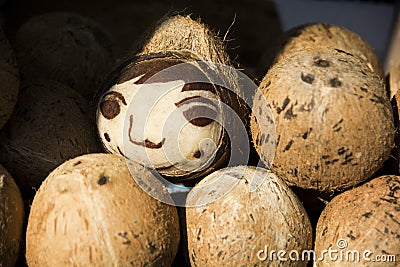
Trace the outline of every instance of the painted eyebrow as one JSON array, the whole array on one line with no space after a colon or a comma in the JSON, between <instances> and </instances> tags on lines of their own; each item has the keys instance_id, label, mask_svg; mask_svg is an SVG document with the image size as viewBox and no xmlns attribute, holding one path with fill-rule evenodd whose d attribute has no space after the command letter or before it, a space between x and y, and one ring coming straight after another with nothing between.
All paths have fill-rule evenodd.
<instances>
[{"instance_id":1,"label":"painted eyebrow","mask_svg":"<svg viewBox=\"0 0 400 267\"><path fill-rule=\"evenodd\" d=\"M201 82L197 82L193 83L186 83L183 87L181 91L181 92L190 91L208 91L214 94L215 94L215 90L216 90L213 84L209 83Z\"/></svg>"},{"instance_id":2,"label":"painted eyebrow","mask_svg":"<svg viewBox=\"0 0 400 267\"><path fill-rule=\"evenodd\" d=\"M112 91L110 92L109 92L105 94L104 94L102 98L104 98L108 96L114 96L116 98L120 99L123 104L126 105L127 105L126 101L124 97L121 93L113 91Z\"/></svg>"},{"instance_id":3,"label":"painted eyebrow","mask_svg":"<svg viewBox=\"0 0 400 267\"><path fill-rule=\"evenodd\" d=\"M175 103L176 108L177 107L181 107L180 106L194 102L199 102L204 104L208 104L216 108L217 108L216 102L209 99L205 98L201 96L192 96L183 99Z\"/></svg>"},{"instance_id":4,"label":"painted eyebrow","mask_svg":"<svg viewBox=\"0 0 400 267\"><path fill-rule=\"evenodd\" d=\"M161 142L157 143L155 143L147 139L143 141L135 141L131 136L131 132L133 125L133 115L130 115L130 119L129 117L130 122L128 136L130 142L136 145L137 145L152 149L158 149L162 147L165 142L165 138L162 139Z\"/></svg>"}]
</instances>

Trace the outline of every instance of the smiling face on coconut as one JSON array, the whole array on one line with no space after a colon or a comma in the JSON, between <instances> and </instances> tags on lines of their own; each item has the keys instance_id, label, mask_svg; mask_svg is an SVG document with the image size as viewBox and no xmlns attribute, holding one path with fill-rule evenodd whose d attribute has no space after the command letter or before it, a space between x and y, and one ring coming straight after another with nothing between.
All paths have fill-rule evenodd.
<instances>
[{"instance_id":1,"label":"smiling face on coconut","mask_svg":"<svg viewBox=\"0 0 400 267\"><path fill-rule=\"evenodd\" d=\"M174 58L156 58L129 65L123 69L113 86L103 94L99 102L97 114L97 124L102 143L109 152L122 155L129 159L158 170L162 175L180 177L200 172L216 162L220 155L219 151L223 142L224 132L221 122L223 122L222 103L216 91L216 87L209 83L202 82L205 78L195 77L195 65Z\"/></svg>"}]
</instances>

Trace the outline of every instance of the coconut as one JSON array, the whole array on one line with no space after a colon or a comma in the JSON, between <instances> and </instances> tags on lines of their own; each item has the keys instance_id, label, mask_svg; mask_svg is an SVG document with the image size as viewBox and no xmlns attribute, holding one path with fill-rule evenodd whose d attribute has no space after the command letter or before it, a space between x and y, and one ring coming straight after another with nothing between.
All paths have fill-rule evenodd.
<instances>
[{"instance_id":1,"label":"coconut","mask_svg":"<svg viewBox=\"0 0 400 267\"><path fill-rule=\"evenodd\" d=\"M190 261L193 266L259 266L263 265L274 266L306 266L307 262L301 260L301 251L311 249L312 243L312 229L307 215L302 205L296 196L280 178L265 169L245 166L237 166L223 169L210 174L197 184L188 195L186 205L187 244ZM279 261L276 254L270 252L273 251L283 250L288 254L279 257L289 259L286 261ZM293 249L299 252L298 259L295 254L288 255ZM289 260L290 256L296 260Z\"/></svg>"},{"instance_id":2,"label":"coconut","mask_svg":"<svg viewBox=\"0 0 400 267\"><path fill-rule=\"evenodd\" d=\"M170 266L176 254L180 237L179 232L179 221L177 211L175 207L165 204L151 197L142 189L143 185L150 187L160 196L165 198L169 196L165 188L153 175L149 170L135 163L130 163L129 169L123 157L107 154L90 154L78 157L63 163L48 176L37 193L33 201L27 227L26 242L26 258L29 266L60 266L64 265L85 266ZM135 182L137 178L141 180L142 186Z\"/></svg>"},{"instance_id":3,"label":"coconut","mask_svg":"<svg viewBox=\"0 0 400 267\"><path fill-rule=\"evenodd\" d=\"M0 157L1 161L13 175L24 196L28 198L35 192L31 188L38 188L50 171L66 160L79 155L100 151L94 126L88 119L88 104L84 98L67 86L51 81L37 81L23 86L15 112L10 120L5 132L5 136L0 141Z\"/></svg>"},{"instance_id":4,"label":"coconut","mask_svg":"<svg viewBox=\"0 0 400 267\"><path fill-rule=\"evenodd\" d=\"M399 237L400 211L400 177L388 175L376 178L365 184L336 196L326 207L321 215L316 228L315 251L317 257L322 258L323 251L329 249L337 251L333 255L336 259L330 258L328 253L325 253L325 257L315 262L315 266L386 266L390 267L398 266L398 259L400 259L400 241Z\"/></svg>"},{"instance_id":5,"label":"coconut","mask_svg":"<svg viewBox=\"0 0 400 267\"><path fill-rule=\"evenodd\" d=\"M17 97L19 88L19 71L17 66L17 62L13 51L2 30L0 30L0 127L1 129L11 116L15 105L17 101Z\"/></svg>"},{"instance_id":6,"label":"coconut","mask_svg":"<svg viewBox=\"0 0 400 267\"><path fill-rule=\"evenodd\" d=\"M331 47L342 50L357 57L366 62L367 66L381 77L384 78L384 71L379 59L372 47L356 33L344 27L323 23L312 23L296 27L286 32L273 50L276 50L270 53L274 58L272 61L276 62L290 55L303 50L306 48Z\"/></svg>"},{"instance_id":7,"label":"coconut","mask_svg":"<svg viewBox=\"0 0 400 267\"><path fill-rule=\"evenodd\" d=\"M58 81L67 85L74 89L84 96L91 99L100 86L102 82L114 65L115 55L115 47L114 42L108 31L96 22L88 18L73 13L57 12L52 12L33 17L20 27L16 34L16 51L21 70L22 79L50 79Z\"/></svg>"},{"instance_id":8,"label":"coconut","mask_svg":"<svg viewBox=\"0 0 400 267\"><path fill-rule=\"evenodd\" d=\"M264 162L270 166L268 152L275 144L263 129L269 129L272 121L276 127L277 145L275 157L271 169L288 183L299 187L324 191L344 189L355 185L371 177L384 163L394 145L394 127L392 110L383 80L364 63L356 57L339 49L327 48L301 51L276 63L269 71L262 81L253 103L253 112L251 120L252 136L257 151ZM268 115L271 109L274 116Z\"/></svg>"},{"instance_id":9,"label":"coconut","mask_svg":"<svg viewBox=\"0 0 400 267\"><path fill-rule=\"evenodd\" d=\"M239 145L242 138L246 136L243 122L247 110L236 93L240 91L236 74L233 68L223 64L229 64L229 59L220 41L201 23L193 21L188 17L176 16L165 19L156 29L148 40L141 53L128 59L117 68L101 96L97 107L97 128L103 145L108 152L119 154L153 168L174 181L191 179L202 176L227 163L230 153L230 147L233 137ZM180 33L175 33L178 24Z\"/></svg>"},{"instance_id":10,"label":"coconut","mask_svg":"<svg viewBox=\"0 0 400 267\"><path fill-rule=\"evenodd\" d=\"M23 203L20 192L12 177L4 167L0 165L0 201L1 205L0 222L0 266L15 266L18 258L19 254L23 231L24 211Z\"/></svg>"}]
</instances>

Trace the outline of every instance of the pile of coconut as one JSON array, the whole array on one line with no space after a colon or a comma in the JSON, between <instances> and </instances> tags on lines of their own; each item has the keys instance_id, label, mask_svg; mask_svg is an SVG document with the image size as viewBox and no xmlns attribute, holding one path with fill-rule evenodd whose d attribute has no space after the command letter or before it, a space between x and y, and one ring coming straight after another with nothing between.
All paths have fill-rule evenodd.
<instances>
[{"instance_id":1,"label":"pile of coconut","mask_svg":"<svg viewBox=\"0 0 400 267\"><path fill-rule=\"evenodd\" d=\"M11 46L4 33L0 34L0 201L0 266L208 266L398 266L400 261L400 184L398 140L398 95L400 64L386 78L380 62L372 47L357 34L343 27L319 23L303 25L289 30L272 47L260 81L249 79L228 55L226 43L204 23L187 15L171 15L163 18L152 27L138 50L127 52L122 56L110 33L96 21L73 13L55 12L33 17L19 28ZM336 250L335 257L326 252Z\"/></svg>"}]
</instances>

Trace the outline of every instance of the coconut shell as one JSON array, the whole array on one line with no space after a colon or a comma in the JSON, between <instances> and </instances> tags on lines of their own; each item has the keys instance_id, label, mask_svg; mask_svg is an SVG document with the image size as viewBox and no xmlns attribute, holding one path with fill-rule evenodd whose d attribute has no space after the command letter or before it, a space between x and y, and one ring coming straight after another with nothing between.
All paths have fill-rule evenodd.
<instances>
[{"instance_id":1,"label":"coconut shell","mask_svg":"<svg viewBox=\"0 0 400 267\"><path fill-rule=\"evenodd\" d=\"M16 109L5 130L5 135L0 141L0 157L1 161L13 175L24 196L30 198L34 192L33 187L38 188L49 172L64 161L73 157L91 152L100 152L94 125L88 119L88 104L84 98L67 86L51 81L37 81L30 84L23 86Z\"/></svg>"},{"instance_id":2,"label":"coconut shell","mask_svg":"<svg viewBox=\"0 0 400 267\"><path fill-rule=\"evenodd\" d=\"M391 68L389 75L389 86L390 96L391 100L395 95L396 97L396 101L398 102L399 95L400 93L398 94L400 87L400 61L399 63Z\"/></svg>"},{"instance_id":3,"label":"coconut shell","mask_svg":"<svg viewBox=\"0 0 400 267\"><path fill-rule=\"evenodd\" d=\"M17 66L17 62L13 51L9 43L2 30L0 30L0 128L4 126L4 125L8 120L10 118L17 100L18 93L19 87L19 71Z\"/></svg>"},{"instance_id":4,"label":"coconut shell","mask_svg":"<svg viewBox=\"0 0 400 267\"><path fill-rule=\"evenodd\" d=\"M341 190L355 185L371 177L384 163L394 145L394 126L392 108L382 79L357 57L338 49L320 48L299 52L276 63L269 71L262 81L253 103L253 112L251 120L252 136L257 151L264 162L270 165L268 153L276 144L276 153L271 169L291 185L320 191ZM275 144L262 129L270 129L274 122L276 129L277 142Z\"/></svg>"},{"instance_id":5,"label":"coconut shell","mask_svg":"<svg viewBox=\"0 0 400 267\"><path fill-rule=\"evenodd\" d=\"M361 186L343 193L335 197L326 207L322 213L318 222L316 231L315 252L319 258L323 250L333 249L343 253L344 257L342 261L338 253L334 254L340 258L335 261L331 260L326 253L323 261L316 261L315 266L370 266L368 267L378 266L393 267L398 266L398 259L400 259L400 241L399 237L400 207L400 180L399 176L380 176ZM380 262L372 262L377 255L387 256L390 255L395 255L397 263L392 261ZM358 251L360 257L360 261L346 261L346 256L349 251ZM372 261L367 261L363 260L363 252L370 251L369 257Z\"/></svg>"},{"instance_id":6,"label":"coconut shell","mask_svg":"<svg viewBox=\"0 0 400 267\"><path fill-rule=\"evenodd\" d=\"M312 23L296 27L286 32L273 50L275 51L269 53L269 55L273 57L272 62L276 62L290 55L303 50L306 48L331 47L342 50L357 57L366 62L367 66L381 77L384 78L384 71L381 63L373 48L356 33L346 28L336 25L321 23ZM266 63L263 67L265 72L265 67L274 64Z\"/></svg>"},{"instance_id":7,"label":"coconut shell","mask_svg":"<svg viewBox=\"0 0 400 267\"><path fill-rule=\"evenodd\" d=\"M50 79L58 81L69 86L87 98L91 99L113 67L115 59L115 44L110 34L100 25L96 22L88 18L72 13L52 12L33 17L20 27L16 34L15 46L18 59L21 69L21 75L24 80L37 79Z\"/></svg>"},{"instance_id":8,"label":"coconut shell","mask_svg":"<svg viewBox=\"0 0 400 267\"><path fill-rule=\"evenodd\" d=\"M217 84L213 84L213 80L208 76L211 72L195 61L199 58L187 50L142 55L135 57L127 61L117 70L107 89L100 98L97 111L97 125L99 136L104 147L108 152L121 155L147 166L154 168L162 174L175 181L191 179L201 176L228 162L230 153L230 141L225 129L231 129L230 134L234 134L235 127L243 126L243 114L246 109L239 108L236 96L230 91L223 88ZM240 114L235 121L226 110L226 105L232 108L235 112ZM211 140L216 147L202 144L205 139ZM183 115L171 119L178 111Z\"/></svg>"},{"instance_id":9,"label":"coconut shell","mask_svg":"<svg viewBox=\"0 0 400 267\"><path fill-rule=\"evenodd\" d=\"M312 245L312 229L306 212L296 196L280 178L265 169L243 166L221 169L211 174L198 183L188 194L186 205L187 245L191 266L262 266L266 265L273 266L306 266L307 262L301 261L288 261L270 260L263 261L264 253L269 257L269 252L264 250L267 246L269 250L301 251L311 249Z\"/></svg>"},{"instance_id":10,"label":"coconut shell","mask_svg":"<svg viewBox=\"0 0 400 267\"><path fill-rule=\"evenodd\" d=\"M128 168L123 157L107 154L89 154L67 161L56 169L47 177L34 198L28 222L26 240L26 258L29 266L61 266L65 264L79 266L170 266L177 252L179 240L179 221L176 208L163 203L149 196L135 181L134 177L138 178L147 185L164 197L169 196L165 188L151 173L148 169L133 163Z\"/></svg>"},{"instance_id":11,"label":"coconut shell","mask_svg":"<svg viewBox=\"0 0 400 267\"><path fill-rule=\"evenodd\" d=\"M4 167L0 165L0 201L1 205L0 222L0 266L15 266L19 255L21 242L22 240L24 216L24 207L20 192L12 177Z\"/></svg>"}]
</instances>

